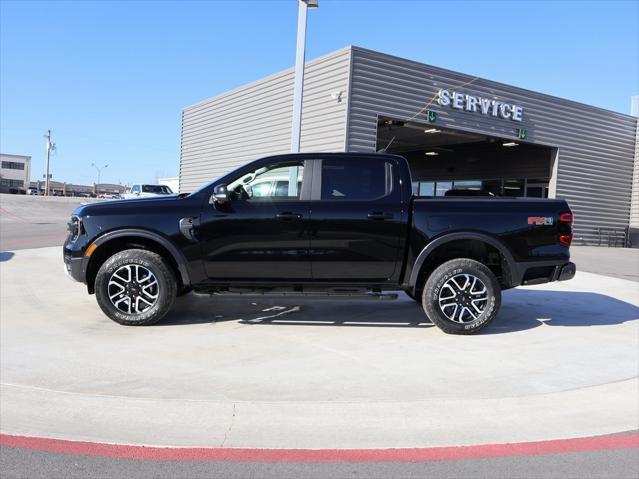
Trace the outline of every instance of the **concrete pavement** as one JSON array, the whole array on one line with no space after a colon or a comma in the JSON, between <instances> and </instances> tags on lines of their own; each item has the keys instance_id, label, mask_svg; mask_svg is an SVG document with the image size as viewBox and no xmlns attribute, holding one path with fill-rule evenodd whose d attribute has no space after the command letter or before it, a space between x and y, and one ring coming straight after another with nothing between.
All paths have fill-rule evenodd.
<instances>
[{"instance_id":1,"label":"concrete pavement","mask_svg":"<svg viewBox=\"0 0 639 479\"><path fill-rule=\"evenodd\" d=\"M467 337L447 336L426 322L420 307L404 296L397 302L379 303L328 301L212 299L190 295L179 299L173 312L158 326L142 328L122 327L105 318L83 285L67 281L63 274L60 247L18 251L0 265L1 431L6 433L103 442L162 445L285 448L368 448L413 447L516 442L598 435L638 429L639 295L637 283L580 272L574 281L506 291L497 322L482 335Z\"/></svg>"}]
</instances>

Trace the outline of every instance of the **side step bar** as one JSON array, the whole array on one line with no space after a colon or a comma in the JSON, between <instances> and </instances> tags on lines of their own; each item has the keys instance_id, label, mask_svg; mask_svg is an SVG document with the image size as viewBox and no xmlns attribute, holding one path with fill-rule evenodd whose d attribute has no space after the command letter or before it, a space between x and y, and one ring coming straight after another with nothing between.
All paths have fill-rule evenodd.
<instances>
[{"instance_id":1,"label":"side step bar","mask_svg":"<svg viewBox=\"0 0 639 479\"><path fill-rule=\"evenodd\" d=\"M399 297L397 293L384 293L370 292L366 293L356 292L347 292L317 291L309 292L287 291L225 291L215 290L213 291L193 291L196 294L225 297L238 297L287 298L318 299L336 299L359 300L373 300L382 301L395 300Z\"/></svg>"}]
</instances>

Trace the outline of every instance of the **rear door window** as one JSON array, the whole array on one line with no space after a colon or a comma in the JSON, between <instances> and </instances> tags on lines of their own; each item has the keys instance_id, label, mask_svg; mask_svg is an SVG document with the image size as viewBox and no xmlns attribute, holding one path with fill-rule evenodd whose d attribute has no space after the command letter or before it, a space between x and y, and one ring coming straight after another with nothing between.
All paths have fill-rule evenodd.
<instances>
[{"instance_id":1,"label":"rear door window","mask_svg":"<svg viewBox=\"0 0 639 479\"><path fill-rule=\"evenodd\" d=\"M346 159L328 159L322 160L321 188L321 200L340 200L363 201L378 199L391 193L392 185L392 164L386 161L370 158L350 158Z\"/></svg>"}]
</instances>

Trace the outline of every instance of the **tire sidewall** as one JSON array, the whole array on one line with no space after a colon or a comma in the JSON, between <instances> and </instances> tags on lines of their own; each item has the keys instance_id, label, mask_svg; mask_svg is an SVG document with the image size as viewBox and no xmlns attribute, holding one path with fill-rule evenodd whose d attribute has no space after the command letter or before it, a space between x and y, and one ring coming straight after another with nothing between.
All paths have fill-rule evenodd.
<instances>
[{"instance_id":1,"label":"tire sidewall","mask_svg":"<svg viewBox=\"0 0 639 479\"><path fill-rule=\"evenodd\" d=\"M96 278L95 287L96 298L100 307L107 316L114 321L126 325L146 325L155 323L164 317L172 305L176 295L176 287L175 280L171 271L159 255L143 250L125 250L114 255L105 262L99 270ZM142 313L134 314L128 314L124 313L114 306L109 298L108 291L108 283L113 273L121 267L128 265L140 265L151 271L155 276L158 282L158 300L152 307Z\"/></svg>"},{"instance_id":2,"label":"tire sidewall","mask_svg":"<svg viewBox=\"0 0 639 479\"><path fill-rule=\"evenodd\" d=\"M466 259L457 259L441 264L429 277L424 288L422 299L423 308L431 321L441 329L448 333L457 334L472 334L488 326L495 318L499 309L501 300L501 291L496 276L484 265L474 260ZM488 303L485 310L474 321L466 323L456 323L444 315L439 306L439 295L442 288L449 279L460 274L472 274L481 280L487 288L488 298Z\"/></svg>"}]
</instances>

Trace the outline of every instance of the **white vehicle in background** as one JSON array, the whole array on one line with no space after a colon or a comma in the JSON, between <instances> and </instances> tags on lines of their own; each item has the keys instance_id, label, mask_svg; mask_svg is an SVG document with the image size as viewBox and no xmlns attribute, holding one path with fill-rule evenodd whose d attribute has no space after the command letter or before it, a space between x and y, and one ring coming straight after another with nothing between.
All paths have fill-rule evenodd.
<instances>
[{"instance_id":1,"label":"white vehicle in background","mask_svg":"<svg viewBox=\"0 0 639 479\"><path fill-rule=\"evenodd\" d=\"M122 195L119 193L115 192L111 193L108 192L101 195L99 196L105 199L122 199Z\"/></svg>"},{"instance_id":2,"label":"white vehicle in background","mask_svg":"<svg viewBox=\"0 0 639 479\"><path fill-rule=\"evenodd\" d=\"M130 192L124 194L122 198L127 199L149 197L165 196L174 194L170 187L166 185L154 184L133 184L131 188Z\"/></svg>"}]
</instances>

